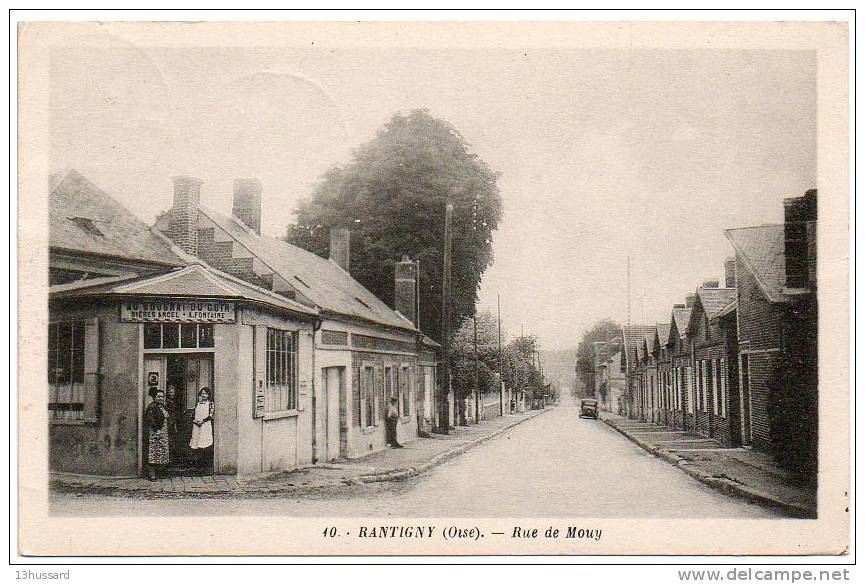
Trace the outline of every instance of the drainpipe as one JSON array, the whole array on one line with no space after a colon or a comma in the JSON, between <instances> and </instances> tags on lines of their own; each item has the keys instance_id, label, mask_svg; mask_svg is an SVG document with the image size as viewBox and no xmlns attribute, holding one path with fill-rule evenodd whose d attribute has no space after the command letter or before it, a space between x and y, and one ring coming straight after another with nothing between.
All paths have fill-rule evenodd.
<instances>
[{"instance_id":1,"label":"drainpipe","mask_svg":"<svg viewBox=\"0 0 865 584\"><path fill-rule=\"evenodd\" d=\"M317 318L313 321L311 363L312 368L310 384L311 398L311 406L316 394L316 333L321 329L323 322L322 318ZM316 429L313 423L311 425L311 443L312 448L311 459L313 463L317 462L315 448L315 435ZM312 420L316 421L316 407L311 407ZM326 437L329 429L325 427ZM299 423L297 426L299 433ZM297 444L301 444L298 439ZM325 457L328 455L325 452Z\"/></svg>"}]
</instances>

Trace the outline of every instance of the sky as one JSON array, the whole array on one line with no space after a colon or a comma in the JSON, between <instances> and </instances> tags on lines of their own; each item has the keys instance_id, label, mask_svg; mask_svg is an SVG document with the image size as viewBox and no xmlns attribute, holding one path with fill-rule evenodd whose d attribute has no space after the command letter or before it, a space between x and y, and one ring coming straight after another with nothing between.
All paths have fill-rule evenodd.
<instances>
[{"instance_id":1,"label":"sky","mask_svg":"<svg viewBox=\"0 0 865 584\"><path fill-rule=\"evenodd\" d=\"M247 48L136 48L119 43L109 48L65 48L52 52L50 80L50 136L52 169L76 168L148 223L172 204L172 176L187 174L203 178L202 203L230 213L233 178L256 177L263 182L262 232L282 236L299 200L309 196L318 177L331 166L349 161L353 148L367 141L395 113L422 107L453 124L482 159L498 172L505 214L494 237L495 262L482 277L480 307L495 312L499 294L505 331L538 335L544 349L575 347L583 331L602 318L627 321L627 257L631 262L631 323L668 322L672 306L710 277L723 278L723 262L732 252L723 229L783 221L782 200L816 187L816 63L813 51L579 49L531 51L505 49Z\"/></svg>"}]
</instances>

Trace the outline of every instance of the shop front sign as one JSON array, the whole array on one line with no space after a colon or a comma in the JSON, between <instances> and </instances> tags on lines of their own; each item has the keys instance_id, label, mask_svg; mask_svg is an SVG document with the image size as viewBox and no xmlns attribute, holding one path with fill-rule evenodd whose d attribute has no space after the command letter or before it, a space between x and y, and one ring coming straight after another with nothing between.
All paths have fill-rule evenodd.
<instances>
[{"instance_id":1,"label":"shop front sign","mask_svg":"<svg viewBox=\"0 0 865 584\"><path fill-rule=\"evenodd\" d=\"M124 322L167 322L190 323L232 323L236 321L235 305L229 302L206 300L139 299L121 302L120 320Z\"/></svg>"}]
</instances>

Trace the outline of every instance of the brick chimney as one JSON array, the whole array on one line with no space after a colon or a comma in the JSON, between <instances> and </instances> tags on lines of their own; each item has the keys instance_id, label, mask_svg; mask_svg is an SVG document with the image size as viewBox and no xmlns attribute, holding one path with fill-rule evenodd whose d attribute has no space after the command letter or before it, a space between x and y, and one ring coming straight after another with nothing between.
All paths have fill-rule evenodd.
<instances>
[{"instance_id":1,"label":"brick chimney","mask_svg":"<svg viewBox=\"0 0 865 584\"><path fill-rule=\"evenodd\" d=\"M350 273L350 230L343 228L332 228L330 234L330 243L329 258L347 272Z\"/></svg>"},{"instance_id":2,"label":"brick chimney","mask_svg":"<svg viewBox=\"0 0 865 584\"><path fill-rule=\"evenodd\" d=\"M197 237L198 227L198 207L200 200L200 192L202 180L191 176L177 176L172 178L174 185L174 203L171 211L168 232L168 237L178 245L184 252L194 255L198 253Z\"/></svg>"},{"instance_id":3,"label":"brick chimney","mask_svg":"<svg viewBox=\"0 0 865 584\"><path fill-rule=\"evenodd\" d=\"M416 262L410 259L408 255L403 255L402 260L396 263L395 270L395 278L394 309L410 320L416 328L419 326L417 321L418 299L417 279L418 267Z\"/></svg>"},{"instance_id":4,"label":"brick chimney","mask_svg":"<svg viewBox=\"0 0 865 584\"><path fill-rule=\"evenodd\" d=\"M735 288L737 284L736 273L736 258L733 256L726 258L724 265L725 267L725 288Z\"/></svg>"},{"instance_id":5,"label":"brick chimney","mask_svg":"<svg viewBox=\"0 0 865 584\"><path fill-rule=\"evenodd\" d=\"M685 307L688 308L693 308L694 305L696 300L696 294L687 294L685 300Z\"/></svg>"},{"instance_id":6,"label":"brick chimney","mask_svg":"<svg viewBox=\"0 0 865 584\"><path fill-rule=\"evenodd\" d=\"M261 235L261 202L262 184L260 180L253 178L247 179L235 179L233 185L233 203L232 212L233 216L239 220L257 234Z\"/></svg>"},{"instance_id":7,"label":"brick chimney","mask_svg":"<svg viewBox=\"0 0 865 584\"><path fill-rule=\"evenodd\" d=\"M715 289L719 287L720 280L716 279L707 279L703 281L701 288L706 289Z\"/></svg>"},{"instance_id":8,"label":"brick chimney","mask_svg":"<svg viewBox=\"0 0 865 584\"><path fill-rule=\"evenodd\" d=\"M785 286L792 288L805 288L816 281L816 231L815 226L817 218L817 189L811 189L801 197L789 198L784 200L784 213L785 217L784 230Z\"/></svg>"}]
</instances>

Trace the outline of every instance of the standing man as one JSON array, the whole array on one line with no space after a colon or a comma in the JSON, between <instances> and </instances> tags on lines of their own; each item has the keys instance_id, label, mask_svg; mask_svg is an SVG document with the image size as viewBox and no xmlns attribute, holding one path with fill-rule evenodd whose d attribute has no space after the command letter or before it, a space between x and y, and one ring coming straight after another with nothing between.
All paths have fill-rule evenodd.
<instances>
[{"instance_id":1,"label":"standing man","mask_svg":"<svg viewBox=\"0 0 865 584\"><path fill-rule=\"evenodd\" d=\"M404 447L397 441L397 425L399 417L398 400L395 396L391 398L386 411L386 438L389 445L394 448L400 448Z\"/></svg>"}]
</instances>

